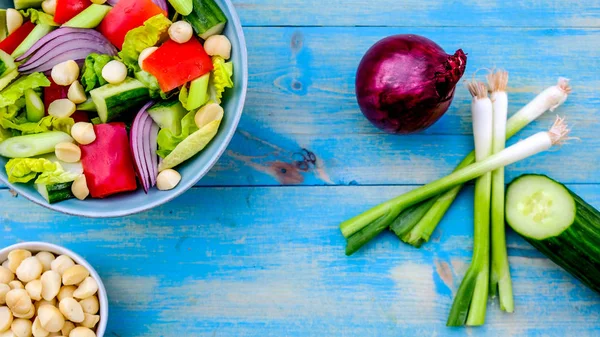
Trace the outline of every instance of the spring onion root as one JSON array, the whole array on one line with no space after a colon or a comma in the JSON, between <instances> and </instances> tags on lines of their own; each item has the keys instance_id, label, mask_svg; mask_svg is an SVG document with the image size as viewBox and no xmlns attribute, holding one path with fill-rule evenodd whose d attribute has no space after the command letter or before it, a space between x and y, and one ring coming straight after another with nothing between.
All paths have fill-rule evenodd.
<instances>
[{"instance_id":1,"label":"spring onion root","mask_svg":"<svg viewBox=\"0 0 600 337\"><path fill-rule=\"evenodd\" d=\"M556 85L547 88L539 94L530 102L516 113L507 121L506 128L506 139L509 139L526 126L547 111L553 111L565 102L571 90L568 79L563 78L559 78ZM403 241L416 247L420 247L423 243L428 241L431 235L457 196L463 185L457 185L457 186L438 196L432 206L425 214L421 220L417 223L413 229L402 237ZM475 159L474 152L469 153L454 171L459 170L471 164Z\"/></svg>"},{"instance_id":2,"label":"spring onion root","mask_svg":"<svg viewBox=\"0 0 600 337\"><path fill-rule=\"evenodd\" d=\"M490 294L494 297L499 294L499 301L501 309L507 312L514 312L514 303L507 251L505 233L504 205L505 191L505 187L504 168L502 167L492 172L491 217L491 258L490 281ZM493 154L502 151L505 147L505 138L508 101L506 90L508 79L508 73L504 71L499 71L489 74L488 83L492 92L491 97L493 108Z\"/></svg>"}]
</instances>

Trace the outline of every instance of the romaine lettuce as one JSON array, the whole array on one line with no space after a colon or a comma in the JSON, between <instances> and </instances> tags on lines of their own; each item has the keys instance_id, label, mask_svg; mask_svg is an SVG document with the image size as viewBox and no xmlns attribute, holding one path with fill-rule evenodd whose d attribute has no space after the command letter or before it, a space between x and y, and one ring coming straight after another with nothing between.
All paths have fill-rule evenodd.
<instances>
[{"instance_id":1,"label":"romaine lettuce","mask_svg":"<svg viewBox=\"0 0 600 337\"><path fill-rule=\"evenodd\" d=\"M191 111L184 116L181 121L181 133L178 135L174 135L170 130L166 129L160 129L158 136L157 141L159 148L157 152L160 157L164 158L170 154L175 148L175 147L191 134L198 130L198 128L195 123L195 117L196 111Z\"/></svg>"},{"instance_id":2,"label":"romaine lettuce","mask_svg":"<svg viewBox=\"0 0 600 337\"><path fill-rule=\"evenodd\" d=\"M54 17L51 15L33 8L29 8L26 10L19 10L23 17L29 18L32 23L37 24L43 24L51 26L61 26L54 21Z\"/></svg>"},{"instance_id":3,"label":"romaine lettuce","mask_svg":"<svg viewBox=\"0 0 600 337\"><path fill-rule=\"evenodd\" d=\"M209 82L209 96L211 100L215 102L220 104L223 92L224 92L225 88L233 88L233 83L232 79L233 71L233 66L232 62L227 62L221 57L215 56L212 58L214 70L212 70Z\"/></svg>"},{"instance_id":4,"label":"romaine lettuce","mask_svg":"<svg viewBox=\"0 0 600 337\"><path fill-rule=\"evenodd\" d=\"M165 41L168 37L168 29L171 24L170 20L162 14L158 14L146 20L143 26L138 27L131 30L126 34L122 49L119 55L123 62L133 74L141 69L138 64L138 59L141 52L145 49L156 45L161 42Z\"/></svg>"},{"instance_id":5,"label":"romaine lettuce","mask_svg":"<svg viewBox=\"0 0 600 337\"><path fill-rule=\"evenodd\" d=\"M102 68L109 62L114 58L108 55L103 54L91 53L86 58L84 63L83 72L81 79L82 84L86 92L87 92L97 87L99 87L107 83L105 79L102 76Z\"/></svg>"},{"instance_id":6,"label":"romaine lettuce","mask_svg":"<svg viewBox=\"0 0 600 337\"><path fill-rule=\"evenodd\" d=\"M43 73L34 73L27 76L22 77L18 79L0 92L0 108L4 107L8 107L16 103L19 98L23 97L24 93L27 89L34 89L40 87L46 87L50 86L50 82Z\"/></svg>"}]
</instances>

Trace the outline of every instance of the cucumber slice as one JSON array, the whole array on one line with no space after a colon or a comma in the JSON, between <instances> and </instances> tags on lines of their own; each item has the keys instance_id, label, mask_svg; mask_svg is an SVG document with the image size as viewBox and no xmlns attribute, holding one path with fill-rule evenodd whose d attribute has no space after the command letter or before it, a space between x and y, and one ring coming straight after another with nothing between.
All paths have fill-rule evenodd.
<instances>
[{"instance_id":1,"label":"cucumber slice","mask_svg":"<svg viewBox=\"0 0 600 337\"><path fill-rule=\"evenodd\" d=\"M181 120L187 113L186 109L184 109L181 103L176 99L165 101L160 101L147 110L148 113L155 123L162 129L167 129L174 135L179 135L181 132Z\"/></svg>"},{"instance_id":2,"label":"cucumber slice","mask_svg":"<svg viewBox=\"0 0 600 337\"><path fill-rule=\"evenodd\" d=\"M587 203L582 199L563 185L545 176L539 175L523 175L512 182L507 188L506 205L506 220L511 227L538 250L593 290L600 293L600 212Z\"/></svg>"},{"instance_id":3,"label":"cucumber slice","mask_svg":"<svg viewBox=\"0 0 600 337\"><path fill-rule=\"evenodd\" d=\"M73 139L66 133L59 131L52 131L50 132L12 137L0 143L0 155L9 158L26 158L54 152L56 144L63 142L73 142Z\"/></svg>"},{"instance_id":4,"label":"cucumber slice","mask_svg":"<svg viewBox=\"0 0 600 337\"><path fill-rule=\"evenodd\" d=\"M575 214L575 203L568 190L562 185L543 176L529 175L515 180L507 192L506 217L514 230L524 236L534 239L541 240L559 235L574 222Z\"/></svg>"},{"instance_id":5,"label":"cucumber slice","mask_svg":"<svg viewBox=\"0 0 600 337\"><path fill-rule=\"evenodd\" d=\"M74 198L74 196L71 189L73 182L67 182L65 183L59 183L47 185L45 184L34 184L35 188L46 201L50 204L69 199Z\"/></svg>"},{"instance_id":6,"label":"cucumber slice","mask_svg":"<svg viewBox=\"0 0 600 337\"><path fill-rule=\"evenodd\" d=\"M193 9L191 13L183 18L190 23L196 34L198 34L201 38L205 39L212 35L220 34L223 30L227 21L226 17L214 0L193 0Z\"/></svg>"},{"instance_id":7,"label":"cucumber slice","mask_svg":"<svg viewBox=\"0 0 600 337\"><path fill-rule=\"evenodd\" d=\"M124 82L117 84L107 84L98 88L91 90L90 94L97 109L98 116L103 123L113 120L123 112L134 112L135 108L146 102L149 98L149 90L139 81L128 77Z\"/></svg>"},{"instance_id":8,"label":"cucumber slice","mask_svg":"<svg viewBox=\"0 0 600 337\"><path fill-rule=\"evenodd\" d=\"M67 22L63 24L64 27L81 28L96 28L112 8L111 6L102 5L96 4L92 4Z\"/></svg>"}]
</instances>

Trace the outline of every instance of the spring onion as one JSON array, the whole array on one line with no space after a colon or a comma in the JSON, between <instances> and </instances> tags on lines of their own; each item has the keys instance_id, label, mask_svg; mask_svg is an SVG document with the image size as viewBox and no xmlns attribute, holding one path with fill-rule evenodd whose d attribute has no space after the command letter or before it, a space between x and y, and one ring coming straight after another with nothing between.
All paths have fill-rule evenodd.
<instances>
[{"instance_id":1,"label":"spring onion","mask_svg":"<svg viewBox=\"0 0 600 337\"><path fill-rule=\"evenodd\" d=\"M529 103L508 119L506 126L506 139L509 139L526 126L547 111L553 111L565 102L571 90L568 79L564 78L559 78L557 84L547 88L539 94ZM428 241L431 235L457 196L463 185L457 185L456 187L436 197L437 199L429 210L410 232L405 235L401 238L404 242L417 247ZM455 170L459 170L467 166L473 162L475 158L474 153L470 152L456 168Z\"/></svg>"},{"instance_id":2,"label":"spring onion","mask_svg":"<svg viewBox=\"0 0 600 337\"><path fill-rule=\"evenodd\" d=\"M471 326L483 324L485 320L489 283L490 223L490 202L492 175L489 171L475 180L474 211L474 240L473 257L469 268L460 286L456 296L447 322L447 326L461 326L466 324ZM473 132L475 144L475 152L476 162L481 162L492 154L493 111L492 102L488 96L484 83L474 81L468 84L469 91L473 98L471 107L473 123Z\"/></svg>"},{"instance_id":3,"label":"spring onion","mask_svg":"<svg viewBox=\"0 0 600 337\"><path fill-rule=\"evenodd\" d=\"M539 132L479 162L473 163L444 177L380 204L363 213L343 222L340 226L341 233L347 238L379 219L387 219L391 222L405 209L434 196L498 168L509 165L538 153L549 149L552 145L560 143L566 139L568 132L566 124L562 118L558 117L550 131Z\"/></svg>"},{"instance_id":4,"label":"spring onion","mask_svg":"<svg viewBox=\"0 0 600 337\"><path fill-rule=\"evenodd\" d=\"M505 233L504 205L505 191L505 185L504 168L502 167L492 172L491 218L491 259L490 282L490 292L493 298L499 293L499 301L501 309L507 312L514 312L514 303L507 251ZM508 101L506 90L508 79L508 73L504 71L498 71L488 76L488 81L491 91L491 97L493 108L493 154L502 151L505 147L506 124Z\"/></svg>"},{"instance_id":5,"label":"spring onion","mask_svg":"<svg viewBox=\"0 0 600 337\"><path fill-rule=\"evenodd\" d=\"M32 89L27 89L24 94L25 98L26 112L26 117L29 122L33 122L37 123L44 117L45 113L45 109L44 104L42 100L38 94Z\"/></svg>"}]
</instances>

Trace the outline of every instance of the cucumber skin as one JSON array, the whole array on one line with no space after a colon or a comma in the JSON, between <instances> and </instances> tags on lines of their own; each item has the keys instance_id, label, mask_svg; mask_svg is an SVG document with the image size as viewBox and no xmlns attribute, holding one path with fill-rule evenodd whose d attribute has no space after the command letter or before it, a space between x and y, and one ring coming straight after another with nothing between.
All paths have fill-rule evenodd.
<instances>
[{"instance_id":1,"label":"cucumber skin","mask_svg":"<svg viewBox=\"0 0 600 337\"><path fill-rule=\"evenodd\" d=\"M195 33L200 36L212 28L220 24L225 24L227 20L223 12L217 4L212 0L193 0L193 9L191 13L183 18L189 23L190 23Z\"/></svg>"},{"instance_id":2,"label":"cucumber skin","mask_svg":"<svg viewBox=\"0 0 600 337\"><path fill-rule=\"evenodd\" d=\"M108 84L90 91L91 97L97 108L99 116L104 124L111 121L118 117L121 113L129 111L132 112L138 107L149 100L149 90L139 82L139 86L106 96L106 92L104 90L110 86L111 89L115 89L124 84L129 86L129 83L137 80L132 79L117 85L112 84ZM105 107L106 111L102 111Z\"/></svg>"},{"instance_id":3,"label":"cucumber skin","mask_svg":"<svg viewBox=\"0 0 600 337\"><path fill-rule=\"evenodd\" d=\"M586 202L575 193L562 184L544 175L537 175L527 174L519 177L513 180L512 184L524 177L531 176L540 176L551 180L565 187L574 199L576 207L576 215L573 224L557 236L541 240L532 239L520 234L522 237L551 260L571 274L591 289L600 294L600 212Z\"/></svg>"},{"instance_id":4,"label":"cucumber skin","mask_svg":"<svg viewBox=\"0 0 600 337\"><path fill-rule=\"evenodd\" d=\"M67 182L65 183L60 183L49 185L45 185L46 190L48 194L48 200L47 200L50 204L58 202L69 199L74 198L74 196L71 189L73 182Z\"/></svg>"}]
</instances>

